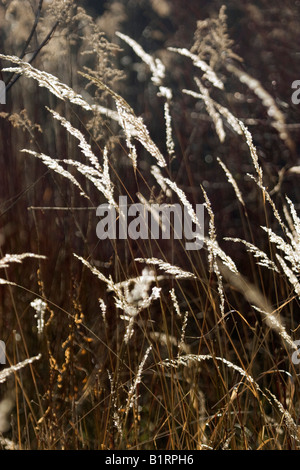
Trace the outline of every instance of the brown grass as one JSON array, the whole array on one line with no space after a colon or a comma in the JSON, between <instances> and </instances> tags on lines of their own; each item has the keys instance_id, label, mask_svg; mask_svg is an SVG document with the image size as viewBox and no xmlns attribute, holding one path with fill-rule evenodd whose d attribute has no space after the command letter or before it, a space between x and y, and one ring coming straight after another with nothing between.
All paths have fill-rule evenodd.
<instances>
[{"instance_id":1,"label":"brown grass","mask_svg":"<svg viewBox=\"0 0 300 470\"><path fill-rule=\"evenodd\" d=\"M299 316L300 228L298 192L284 183L298 173L287 170L296 167L297 138L293 128L295 112L271 92L255 67L250 68L230 36L225 9L213 1L215 14L195 24L194 43L183 45L184 35L169 37L156 54L126 31L126 15L122 2L106 10L102 19L95 19L74 2L53 1L49 8L41 2L32 2L33 10L24 17L21 1L1 2L0 15L2 50L0 56L3 79L8 81L7 104L1 109L0 242L0 339L6 343L7 364L0 369L0 447L12 449L155 449L166 450L245 449L299 449L298 415L300 402L298 365L291 360L297 348ZM123 221L124 209L119 204L119 196L127 196L129 204L141 201L150 213L152 204L177 204L188 213L191 225L198 223L194 204L205 204L205 231L202 250L187 251L183 240L177 240L172 226L170 239L97 239L97 206L108 202ZM165 1L162 8L150 1L149 7L161 26L166 21L165 8L170 8L174 23L183 13L178 2ZM252 18L263 44L259 7L243 6L243 16ZM293 22L288 37L292 49L295 31ZM282 11L275 4L273 14L276 22ZM228 9L230 22L236 2L231 1ZM11 26L22 28L13 40ZM106 36L100 28L104 18L108 30ZM285 27L276 23L278 38ZM141 81L131 82L136 70ZM20 44L26 45L25 54L20 53ZM112 30L117 24L123 32ZM292 2L287 9L293 15Z\"/></svg>"}]
</instances>

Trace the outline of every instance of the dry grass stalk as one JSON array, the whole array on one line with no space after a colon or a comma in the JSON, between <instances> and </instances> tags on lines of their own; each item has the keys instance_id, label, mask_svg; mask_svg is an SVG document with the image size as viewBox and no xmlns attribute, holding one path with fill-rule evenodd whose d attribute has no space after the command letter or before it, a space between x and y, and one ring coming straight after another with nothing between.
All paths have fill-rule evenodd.
<instances>
[{"instance_id":1,"label":"dry grass stalk","mask_svg":"<svg viewBox=\"0 0 300 470\"><path fill-rule=\"evenodd\" d=\"M240 292L242 293L245 298L255 309L261 313L268 327L280 336L280 337L289 350L294 351L298 349L298 348L286 330L282 323L280 316L276 315L264 296L257 287L248 282L242 275L233 273L219 263L220 270L225 279Z\"/></svg>"},{"instance_id":2,"label":"dry grass stalk","mask_svg":"<svg viewBox=\"0 0 300 470\"><path fill-rule=\"evenodd\" d=\"M281 139L294 151L294 146L287 129L285 119L283 113L279 109L275 101L271 95L265 90L260 82L245 72L239 69L233 64L227 64L226 67L229 72L234 74L240 81L248 86L261 100L264 106L267 108L268 114L271 118L273 127L277 130L279 134Z\"/></svg>"},{"instance_id":3,"label":"dry grass stalk","mask_svg":"<svg viewBox=\"0 0 300 470\"><path fill-rule=\"evenodd\" d=\"M206 62L202 60L196 55L192 53L187 49L183 48L178 48L170 47L167 49L173 52L176 52L191 59L192 59L194 66L200 68L204 73L204 74L203 78L208 80L211 84L218 88L222 90L224 89L224 85L222 81L218 78L216 74L213 70Z\"/></svg>"},{"instance_id":4,"label":"dry grass stalk","mask_svg":"<svg viewBox=\"0 0 300 470\"><path fill-rule=\"evenodd\" d=\"M36 355L38 356L34 356L9 367L10 368L6 368L1 371L0 372L0 383L4 383L10 375L11 375L28 365L38 360L42 357L41 354Z\"/></svg>"},{"instance_id":5,"label":"dry grass stalk","mask_svg":"<svg viewBox=\"0 0 300 470\"><path fill-rule=\"evenodd\" d=\"M177 279L196 279L195 275L180 268L164 261L156 258L135 258L135 261L140 263L144 263L153 266L158 266L158 268L168 274L173 276Z\"/></svg>"}]
</instances>

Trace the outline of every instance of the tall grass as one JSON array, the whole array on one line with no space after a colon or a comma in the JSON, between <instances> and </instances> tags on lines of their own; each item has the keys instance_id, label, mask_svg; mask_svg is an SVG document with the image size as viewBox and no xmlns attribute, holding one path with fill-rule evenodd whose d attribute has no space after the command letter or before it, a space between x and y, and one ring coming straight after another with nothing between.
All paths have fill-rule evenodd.
<instances>
[{"instance_id":1,"label":"tall grass","mask_svg":"<svg viewBox=\"0 0 300 470\"><path fill-rule=\"evenodd\" d=\"M226 7L222 7L213 18L198 22L193 47L168 46L157 57L124 32L117 32L110 43L91 16L71 2L54 1L48 10L38 1L36 7L43 15L34 32L36 42L56 25L54 35L41 49L37 66L15 51L0 54L3 78L18 79L8 93L9 106L2 112L1 268L1 339L6 342L7 364L0 372L1 391L0 412L0 447L12 449L198 449L298 449L299 377L297 364L300 282L300 220L297 214L298 201L284 192L284 181L289 175L288 165L273 176L256 143L258 133L269 134L271 144L281 148L295 167L296 140L282 108L236 53L227 29ZM179 204L194 224L199 224L194 204L205 205L205 231L202 250L186 251L184 240L178 240L172 226L170 239L117 239L99 240L96 235L96 207L107 202L123 221L124 209L119 203L119 196L127 196L129 204L140 201L152 216L153 204ZM151 103L139 117L133 99L126 98L126 80L114 60L129 62L130 53L146 77L157 115L151 115ZM62 73L59 61L51 63L52 52L62 41L70 67ZM257 126L256 115L246 115L247 96L258 101L257 107L265 119L264 127ZM188 156L206 161L200 165L203 172L196 174ZM188 128L180 133L180 109L188 117ZM181 85L185 67L192 71L194 77ZM212 155L204 155L206 142L213 142ZM240 97L244 97L245 112L238 114ZM199 120L208 129L205 135L198 126ZM204 168L213 162L216 173ZM196 152L190 151L200 134ZM187 143L182 135L189 131L191 135Z\"/></svg>"}]
</instances>

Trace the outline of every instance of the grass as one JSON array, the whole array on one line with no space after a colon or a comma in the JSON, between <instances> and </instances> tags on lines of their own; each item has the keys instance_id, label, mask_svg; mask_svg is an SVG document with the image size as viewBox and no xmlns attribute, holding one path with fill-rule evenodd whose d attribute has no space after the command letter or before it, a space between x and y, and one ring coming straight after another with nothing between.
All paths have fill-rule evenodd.
<instances>
[{"instance_id":1,"label":"grass","mask_svg":"<svg viewBox=\"0 0 300 470\"><path fill-rule=\"evenodd\" d=\"M285 182L298 178L296 124L284 106L249 70L238 54L228 32L226 10L217 8L214 16L198 22L192 47L165 46L158 56L148 52L129 35L114 30L114 39L109 41L92 17L75 3L57 0L47 8L40 2L32 3L33 10L28 10L29 42L35 41L34 64L29 53L18 54L4 20L6 53L0 54L2 76L11 84L1 118L3 141L1 145L0 332L6 346L7 364L0 369L0 446L4 449L123 449L150 450L263 449L274 450L299 449L299 390L298 355L300 232L297 190L285 191ZM129 204L140 202L153 214L153 204L178 204L187 213L191 224L198 224L195 204L205 204L205 226L202 250L186 250L184 240L177 240L172 226L170 239L98 239L96 208L105 202L114 208L120 221L124 215L118 197L127 196ZM130 92L131 84L118 64L133 63L141 75L145 74L144 90L136 83L136 97ZM275 151L288 161L279 171L265 156ZM53 58L53 50L61 51L69 66L62 71L59 58ZM16 1L16 25L20 20L21 2ZM1 5L7 14L13 5ZM116 20L116 11L107 17ZM156 12L163 18L163 9ZM142 108L143 116L135 109Z\"/></svg>"}]
</instances>

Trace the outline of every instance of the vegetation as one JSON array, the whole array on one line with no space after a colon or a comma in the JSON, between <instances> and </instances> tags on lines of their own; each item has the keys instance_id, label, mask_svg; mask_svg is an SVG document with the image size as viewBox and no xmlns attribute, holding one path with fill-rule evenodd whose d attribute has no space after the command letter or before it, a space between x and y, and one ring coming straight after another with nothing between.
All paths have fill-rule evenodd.
<instances>
[{"instance_id":1,"label":"vegetation","mask_svg":"<svg viewBox=\"0 0 300 470\"><path fill-rule=\"evenodd\" d=\"M1 105L0 180L0 338L6 344L6 364L0 368L0 445L2 449L157 449L161 450L252 449L299 449L300 439L298 425L300 400L298 355L300 279L299 156L299 108L290 101L295 77L299 39L299 2L266 2L212 1L142 0L99 2L25 0L0 1L1 78L6 84L6 105ZM186 250L185 240L177 238L173 226L169 238L119 238L98 239L96 207L107 202L121 220L124 214L118 197L126 196L129 204L140 203L155 218L154 204L178 204L188 215L191 226L197 226L196 204L205 204L203 248L198 250Z\"/></svg>"}]
</instances>

